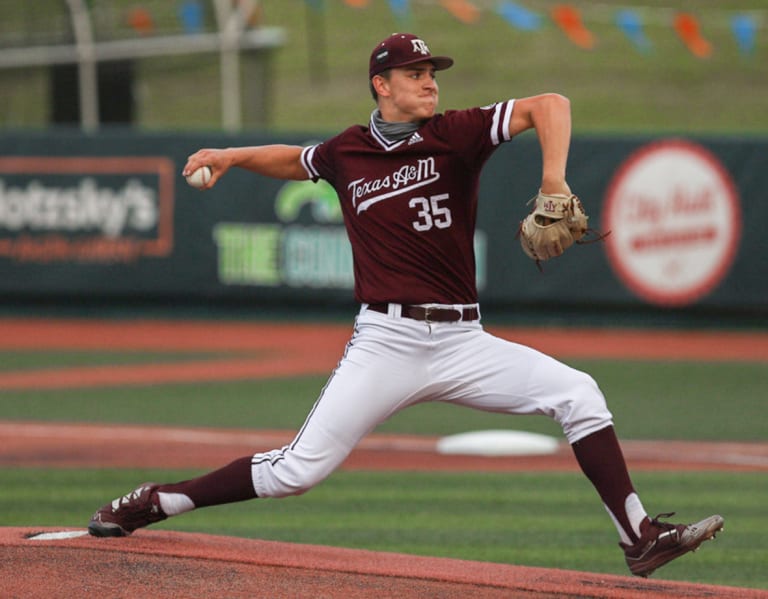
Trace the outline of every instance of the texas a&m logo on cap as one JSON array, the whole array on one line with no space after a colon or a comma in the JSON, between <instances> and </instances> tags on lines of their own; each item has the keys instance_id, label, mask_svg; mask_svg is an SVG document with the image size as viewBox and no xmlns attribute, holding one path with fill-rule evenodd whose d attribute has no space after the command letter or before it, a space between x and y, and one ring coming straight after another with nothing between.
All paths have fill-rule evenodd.
<instances>
[{"instance_id":1,"label":"texas a&m logo on cap","mask_svg":"<svg viewBox=\"0 0 768 599\"><path fill-rule=\"evenodd\" d=\"M418 39L412 39L411 42L413 49L414 53L419 53L426 56L430 55L430 51L426 44L423 40L416 38Z\"/></svg>"}]
</instances>

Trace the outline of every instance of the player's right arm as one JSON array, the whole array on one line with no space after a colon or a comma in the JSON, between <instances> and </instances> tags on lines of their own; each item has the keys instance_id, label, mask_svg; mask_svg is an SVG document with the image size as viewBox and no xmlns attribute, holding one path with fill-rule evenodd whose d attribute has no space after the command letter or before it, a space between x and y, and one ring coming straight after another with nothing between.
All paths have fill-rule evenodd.
<instances>
[{"instance_id":1,"label":"player's right arm","mask_svg":"<svg viewBox=\"0 0 768 599\"><path fill-rule=\"evenodd\" d=\"M201 149L190 156L183 170L183 175L187 176L202 166L209 166L212 171L212 177L210 181L204 188L211 188L231 167L239 167L265 176L281 179L303 180L308 179L308 175L301 162L302 146L278 144L260 146L236 147L218 149L214 148Z\"/></svg>"}]
</instances>

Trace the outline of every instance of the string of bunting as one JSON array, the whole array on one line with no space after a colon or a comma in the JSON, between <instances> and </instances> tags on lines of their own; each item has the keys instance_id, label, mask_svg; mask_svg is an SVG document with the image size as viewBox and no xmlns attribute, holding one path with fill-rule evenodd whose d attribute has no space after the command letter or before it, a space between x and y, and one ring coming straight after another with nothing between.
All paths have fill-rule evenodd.
<instances>
[{"instance_id":1,"label":"string of bunting","mask_svg":"<svg viewBox=\"0 0 768 599\"><path fill-rule=\"evenodd\" d=\"M470 25L476 23L484 12L491 11L497 14L516 30L528 32L538 31L551 22L575 45L586 50L593 49L597 44L597 37L589 27L589 23L605 23L608 19L623 33L637 51L646 54L652 52L653 44L645 29L650 25L665 25L671 27L687 49L697 58L708 58L714 51L714 46L707 38L698 16L693 11L642 7L611 7L603 4L593 5L586 12L573 3L557 4L545 9L538 10L526 7L522 2L507 0L476 2L469 0L388 0L391 11L400 25L407 26L411 18L411 4L415 2L423 4L438 4L461 22ZM763 24L764 16L762 11L752 11L726 10L720 8L708 10L715 13L724 26L728 27L741 53L746 56L754 55L757 44L757 35ZM371 0L343 0L348 6L362 10L371 4ZM321 11L325 0L305 0Z\"/></svg>"},{"instance_id":2,"label":"string of bunting","mask_svg":"<svg viewBox=\"0 0 768 599\"><path fill-rule=\"evenodd\" d=\"M603 4L592 4L585 10L573 3L553 4L545 8L533 9L515 0L388 0L390 10L400 25L407 28L411 18L411 5L415 3L426 5L439 5L461 22L470 25L476 23L484 12L492 12L504 19L512 28L525 32L537 32L551 22L576 46L589 51L597 45L598 38L590 28L591 23L612 23L623 33L637 51L644 54L652 52L653 44L646 32L648 26L670 26L690 52L698 58L707 58L713 54L714 46L707 38L698 16L689 10L677 10L673 8L654 8L637 6L613 7ZM741 54L752 57L756 50L758 33L765 21L765 10L701 9L715 16L720 26L728 27ZM188 34L203 31L204 3L199 0L185 0L178 5L178 16ZM140 35L150 35L154 29L153 15L146 9L139 6L129 11L127 22ZM357 9L366 9L373 0L342 0L347 6ZM305 0L307 7L318 13L323 11L327 0Z\"/></svg>"}]
</instances>

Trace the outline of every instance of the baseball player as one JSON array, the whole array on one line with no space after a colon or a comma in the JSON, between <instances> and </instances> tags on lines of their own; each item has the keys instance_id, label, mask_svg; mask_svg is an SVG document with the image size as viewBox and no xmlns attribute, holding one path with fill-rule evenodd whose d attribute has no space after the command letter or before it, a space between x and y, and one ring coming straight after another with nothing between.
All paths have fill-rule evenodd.
<instances>
[{"instance_id":1,"label":"baseball player","mask_svg":"<svg viewBox=\"0 0 768 599\"><path fill-rule=\"evenodd\" d=\"M691 525L667 523L648 516L631 482L604 398L593 378L533 349L491 335L481 327L473 250L480 174L484 164L500 145L529 129L535 130L542 153L541 196L551 213L541 222L545 227L564 218L552 205L575 203L565 177L572 126L568 99L554 93L502 101L482 107L437 113L438 95L436 72L453 66L452 58L432 55L425 41L412 34L394 34L375 46L369 60L369 86L376 105L367 126L353 126L324 142L306 147L279 145L201 150L190 156L183 172L187 175L207 164L214 174L205 187L210 189L232 166L279 179L328 181L337 191L354 257L355 295L361 306L346 350L292 443L284 447L242 458L203 476L174 484L147 483L97 510L88 526L94 536L124 536L142 527L197 508L257 498L297 495L308 491L337 469L361 439L383 421L408 406L427 401L440 401L503 414L543 414L559 422L582 470L595 487L618 532L620 544L632 573L641 576L696 548L722 528L724 519L716 514ZM559 255L574 239L554 239L547 248L527 248L537 260Z\"/></svg>"}]
</instances>

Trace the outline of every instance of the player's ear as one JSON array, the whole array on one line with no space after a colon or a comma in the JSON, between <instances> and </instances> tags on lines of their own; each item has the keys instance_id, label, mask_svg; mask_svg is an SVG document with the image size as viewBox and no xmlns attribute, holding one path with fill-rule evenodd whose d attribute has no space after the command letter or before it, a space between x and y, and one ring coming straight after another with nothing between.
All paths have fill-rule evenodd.
<instances>
[{"instance_id":1,"label":"player's ear","mask_svg":"<svg viewBox=\"0 0 768 599\"><path fill-rule=\"evenodd\" d=\"M388 77L385 77L379 74L374 76L371 80L371 84L376 93L380 97L386 97L390 95L389 82Z\"/></svg>"}]
</instances>

